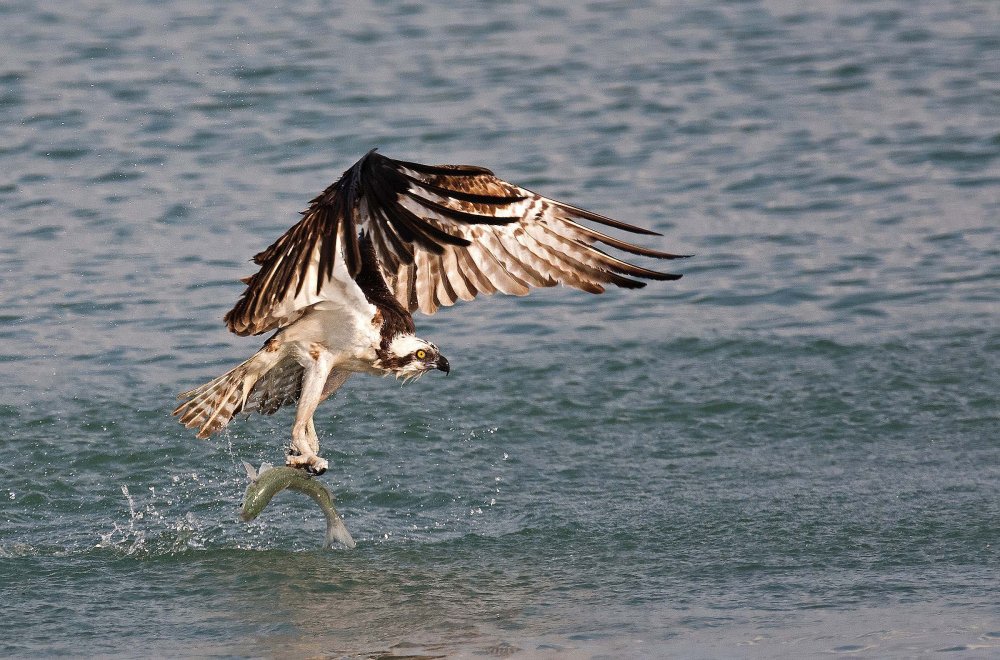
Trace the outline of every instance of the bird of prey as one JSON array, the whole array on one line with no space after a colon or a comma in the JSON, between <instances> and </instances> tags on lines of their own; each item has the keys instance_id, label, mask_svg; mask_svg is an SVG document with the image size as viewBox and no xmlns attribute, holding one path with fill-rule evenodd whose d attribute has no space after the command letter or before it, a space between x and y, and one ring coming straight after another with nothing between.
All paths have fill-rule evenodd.
<instances>
[{"instance_id":1,"label":"bird of prey","mask_svg":"<svg viewBox=\"0 0 1000 660\"><path fill-rule=\"evenodd\" d=\"M239 411L272 414L281 407L298 402L285 464L319 475L329 467L321 456L313 416L318 404L338 390L353 373L392 375L409 381L431 370L450 371L450 364L434 344L416 336L412 312L434 313L439 307L497 292L524 296L532 288L562 284L592 293L602 293L606 284L630 289L646 286L641 280L675 280L682 277L630 264L598 248L597 243L632 254L663 259L683 257L635 245L592 228L583 221L638 234L657 234L535 193L498 178L487 168L463 165L428 165L391 159L372 150L311 201L299 222L253 259L259 272L242 280L248 287L224 319L230 331L241 336L274 332L252 357L220 377L178 396L184 400L173 412L187 428L197 428L200 439L224 428Z\"/></svg>"}]
</instances>

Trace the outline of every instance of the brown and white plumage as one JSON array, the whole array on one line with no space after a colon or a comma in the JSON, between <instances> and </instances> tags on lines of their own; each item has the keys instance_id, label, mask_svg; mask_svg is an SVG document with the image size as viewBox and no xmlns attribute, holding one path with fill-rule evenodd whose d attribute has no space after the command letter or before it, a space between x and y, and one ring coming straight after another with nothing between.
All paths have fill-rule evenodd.
<instances>
[{"instance_id":1,"label":"brown and white plumage","mask_svg":"<svg viewBox=\"0 0 1000 660\"><path fill-rule=\"evenodd\" d=\"M497 178L489 169L460 165L431 166L391 159L371 151L312 201L301 220L254 259L259 272L243 280L248 287L224 321L238 336L277 331L256 355L225 375L181 395L185 400L174 412L203 438L224 427L237 412L254 409L267 414L298 400L289 464L321 472L327 463L317 457L318 445L311 417L316 406L354 373L392 374L410 380L431 369L449 370L448 363L433 344L416 337L411 312L418 310L430 315L442 306L496 292L525 296L531 288L561 284L600 294L608 284L630 289L645 286L643 280L675 280L681 277L629 263L598 248L598 244L642 256L670 260L682 256L640 247L587 226L586 222L637 234L657 234L535 193Z\"/></svg>"}]
</instances>

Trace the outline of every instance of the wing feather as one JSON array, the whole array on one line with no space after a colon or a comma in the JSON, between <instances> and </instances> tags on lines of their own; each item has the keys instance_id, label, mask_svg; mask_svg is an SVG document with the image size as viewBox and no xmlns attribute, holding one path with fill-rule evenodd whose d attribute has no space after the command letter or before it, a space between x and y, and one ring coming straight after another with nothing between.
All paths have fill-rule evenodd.
<instances>
[{"instance_id":1,"label":"wing feather","mask_svg":"<svg viewBox=\"0 0 1000 660\"><path fill-rule=\"evenodd\" d=\"M457 254L455 249L448 249L441 257L441 265L443 274L442 281L446 286L452 304L458 300L468 301L474 299L475 295L474 289L465 274L458 266Z\"/></svg>"},{"instance_id":2,"label":"wing feather","mask_svg":"<svg viewBox=\"0 0 1000 660\"><path fill-rule=\"evenodd\" d=\"M554 200L504 181L485 168L461 165L430 165L390 159L371 151L312 201L300 221L254 259L261 269L246 280L247 288L225 321L236 334L258 334L293 323L309 306L336 296L343 300L345 278L355 278L361 269L360 235L370 235L381 270L391 291L405 308L432 314L440 307L498 292L523 296L533 288L562 284L595 293L603 292L606 285L633 288L646 285L642 280L671 280L681 277L624 261L599 248L598 244L643 257L670 259L686 256L645 248L586 225L583 221L635 234L659 235L652 231Z\"/></svg>"},{"instance_id":3,"label":"wing feather","mask_svg":"<svg viewBox=\"0 0 1000 660\"><path fill-rule=\"evenodd\" d=\"M474 261L470 253L471 247L462 249L456 250L456 255L462 272L469 275L474 287L474 291L488 295L496 292L497 290L480 268L480 265Z\"/></svg>"},{"instance_id":4,"label":"wing feather","mask_svg":"<svg viewBox=\"0 0 1000 660\"><path fill-rule=\"evenodd\" d=\"M548 227L536 225L527 228L528 233L540 244L546 247L550 255L554 256L571 272L576 274L587 286L586 290L596 293L603 292L602 282L613 282L613 272L606 268L602 268L599 259L595 259L591 251L579 249L580 245ZM638 281L640 287L645 285Z\"/></svg>"},{"instance_id":5,"label":"wing feather","mask_svg":"<svg viewBox=\"0 0 1000 660\"><path fill-rule=\"evenodd\" d=\"M439 303L435 295L436 283L438 275L435 271L433 262L438 255L426 252L421 252L416 255L415 271L416 279L416 289L419 306L422 312L431 309L436 309Z\"/></svg>"},{"instance_id":6,"label":"wing feather","mask_svg":"<svg viewBox=\"0 0 1000 660\"><path fill-rule=\"evenodd\" d=\"M555 281L550 278L547 278L532 266L533 261L530 257L523 259L516 241L510 232L501 233L487 230L482 233L481 241L500 262L504 265L511 276L528 286L537 287L545 287L554 285Z\"/></svg>"},{"instance_id":7,"label":"wing feather","mask_svg":"<svg viewBox=\"0 0 1000 660\"><path fill-rule=\"evenodd\" d=\"M517 278L509 272L505 264L498 259L489 248L486 241L482 240L471 245L467 249L483 274L487 277L494 288L505 294L512 295L525 295L530 291L527 283Z\"/></svg>"},{"instance_id":8,"label":"wing feather","mask_svg":"<svg viewBox=\"0 0 1000 660\"><path fill-rule=\"evenodd\" d=\"M434 255L436 262L435 269L438 274L435 296L440 302L441 306L451 306L458 300L458 296L451 284L445 265L445 254ZM451 251L447 248L445 252Z\"/></svg>"}]
</instances>

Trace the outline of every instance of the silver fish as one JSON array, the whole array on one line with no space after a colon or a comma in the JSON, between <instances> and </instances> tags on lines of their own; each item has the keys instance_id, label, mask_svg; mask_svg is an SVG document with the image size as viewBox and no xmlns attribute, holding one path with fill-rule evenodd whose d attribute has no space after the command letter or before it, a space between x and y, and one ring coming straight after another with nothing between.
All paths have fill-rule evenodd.
<instances>
[{"instance_id":1,"label":"silver fish","mask_svg":"<svg viewBox=\"0 0 1000 660\"><path fill-rule=\"evenodd\" d=\"M270 501L274 495L285 489L289 489L304 493L317 502L325 515L327 526L324 545L324 549L329 549L335 540L348 548L354 548L356 544L333 505L333 498L327 488L300 469L282 466L277 468L263 462L258 472L248 462L242 461L251 482L247 488L239 517L244 521L249 521L257 517Z\"/></svg>"}]
</instances>

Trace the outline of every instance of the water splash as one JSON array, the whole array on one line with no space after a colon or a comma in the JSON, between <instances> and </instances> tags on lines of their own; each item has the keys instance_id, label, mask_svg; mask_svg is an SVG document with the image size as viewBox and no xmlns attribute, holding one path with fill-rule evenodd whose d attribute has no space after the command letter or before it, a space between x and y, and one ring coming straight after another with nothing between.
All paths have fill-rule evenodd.
<instances>
[{"instance_id":1,"label":"water splash","mask_svg":"<svg viewBox=\"0 0 1000 660\"><path fill-rule=\"evenodd\" d=\"M120 489L127 505L127 518L111 521L112 529L99 535L99 541L92 547L100 549L109 549L126 556L143 557L171 555L230 544L232 540L221 525L206 525L193 510L176 511L176 506L189 498L186 493L174 491L184 480L175 474L159 496L155 486L148 486L149 498L146 502L138 501L126 484L121 484ZM191 474L191 482L202 483L197 474Z\"/></svg>"},{"instance_id":2,"label":"water splash","mask_svg":"<svg viewBox=\"0 0 1000 660\"><path fill-rule=\"evenodd\" d=\"M129 556L144 553L146 548L145 530L137 529L136 522L142 519L143 515L136 507L135 501L126 484L121 484L120 489L128 505L129 515L126 526L122 526L116 521L112 521L113 529L109 532L100 535L101 539L95 547L100 548L114 548L122 551Z\"/></svg>"}]
</instances>

